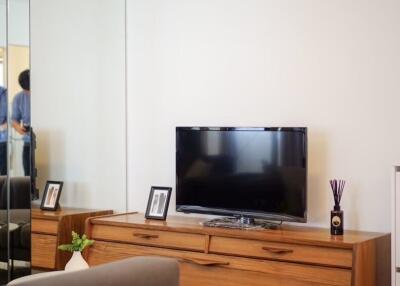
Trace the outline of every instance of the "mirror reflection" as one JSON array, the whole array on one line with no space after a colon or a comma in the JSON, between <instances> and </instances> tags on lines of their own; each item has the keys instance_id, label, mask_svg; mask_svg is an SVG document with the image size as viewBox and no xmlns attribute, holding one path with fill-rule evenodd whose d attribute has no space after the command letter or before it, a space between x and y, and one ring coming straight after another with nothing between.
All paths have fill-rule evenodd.
<instances>
[{"instance_id":1,"label":"mirror reflection","mask_svg":"<svg viewBox=\"0 0 400 286\"><path fill-rule=\"evenodd\" d=\"M17 70L18 75L18 80L15 80L16 74L10 74L10 81L14 79L19 85L19 89L13 90L11 85L10 88L10 92L15 91L11 94L15 95L11 99L11 104L10 108L11 112L11 120L12 132L11 130L13 147L11 154L10 169L10 176L30 176L30 124L31 120L30 113L30 80L29 69ZM14 49L9 50L10 56L15 52L18 53L25 53L24 47L17 47L18 52L14 51ZM15 56L20 60L24 57ZM21 66L23 67L29 64L29 62Z\"/></svg>"},{"instance_id":2,"label":"mirror reflection","mask_svg":"<svg viewBox=\"0 0 400 286\"><path fill-rule=\"evenodd\" d=\"M5 73L2 72L1 76L0 89L0 176L7 176L7 109L8 111L7 104L7 90L4 83L5 83L4 77ZM1 48L1 53L0 60L1 64L0 68L3 72L4 60L4 48Z\"/></svg>"},{"instance_id":3,"label":"mirror reflection","mask_svg":"<svg viewBox=\"0 0 400 286\"><path fill-rule=\"evenodd\" d=\"M31 148L30 105L30 78L29 65L30 61L29 36L29 0L0 0L0 45L0 150L0 184L1 188L0 205L0 285L18 277L30 274L31 246L30 208L32 188Z\"/></svg>"},{"instance_id":4,"label":"mirror reflection","mask_svg":"<svg viewBox=\"0 0 400 286\"><path fill-rule=\"evenodd\" d=\"M0 137L0 193L0 268L0 284L5 284L8 280L8 258L9 254L8 247L8 230L7 193L7 147L7 107L8 105L6 83L7 84L6 54L7 16L7 9L6 0L0 0L0 80Z\"/></svg>"}]
</instances>

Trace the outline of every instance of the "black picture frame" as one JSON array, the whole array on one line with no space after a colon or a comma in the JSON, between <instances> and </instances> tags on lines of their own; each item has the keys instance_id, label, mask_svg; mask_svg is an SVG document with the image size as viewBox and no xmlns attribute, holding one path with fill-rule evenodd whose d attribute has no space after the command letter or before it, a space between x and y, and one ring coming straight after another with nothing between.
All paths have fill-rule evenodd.
<instances>
[{"instance_id":1,"label":"black picture frame","mask_svg":"<svg viewBox=\"0 0 400 286\"><path fill-rule=\"evenodd\" d=\"M63 185L63 181L47 181L46 184L42 199L40 209L45 210L56 211L59 205L59 201Z\"/></svg>"},{"instance_id":2,"label":"black picture frame","mask_svg":"<svg viewBox=\"0 0 400 286\"><path fill-rule=\"evenodd\" d=\"M166 220L172 188L170 187L152 186L150 192L147 206L145 216L146 219Z\"/></svg>"}]
</instances>

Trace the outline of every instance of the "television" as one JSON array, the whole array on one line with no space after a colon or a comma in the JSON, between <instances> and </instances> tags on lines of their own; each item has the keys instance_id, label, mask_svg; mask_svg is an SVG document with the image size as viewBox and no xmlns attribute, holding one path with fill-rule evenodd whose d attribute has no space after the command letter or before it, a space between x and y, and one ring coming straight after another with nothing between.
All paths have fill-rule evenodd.
<instances>
[{"instance_id":1,"label":"television","mask_svg":"<svg viewBox=\"0 0 400 286\"><path fill-rule=\"evenodd\" d=\"M187 213L196 213L269 220L300 222L306 222L307 218L307 127L257 127L253 128L233 127L176 127L176 211Z\"/></svg>"}]
</instances>

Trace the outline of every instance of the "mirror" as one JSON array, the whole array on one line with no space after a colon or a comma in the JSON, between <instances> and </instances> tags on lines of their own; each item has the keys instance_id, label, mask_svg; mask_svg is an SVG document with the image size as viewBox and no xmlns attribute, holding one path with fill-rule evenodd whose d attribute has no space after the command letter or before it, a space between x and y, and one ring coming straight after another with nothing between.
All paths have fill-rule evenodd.
<instances>
[{"instance_id":1,"label":"mirror","mask_svg":"<svg viewBox=\"0 0 400 286\"><path fill-rule=\"evenodd\" d=\"M30 79L29 68L30 64L29 31L29 0L1 0L0 5L0 45L0 93L2 92L0 99L0 166L1 201L0 246L1 250L0 261L0 284L6 283L18 277L30 274L31 247L30 204L33 185L32 175L32 137L30 126Z\"/></svg>"},{"instance_id":2,"label":"mirror","mask_svg":"<svg viewBox=\"0 0 400 286\"><path fill-rule=\"evenodd\" d=\"M0 122L1 120L0 129L0 193L1 191L0 200L0 285L7 283L8 279L8 236L7 225L8 221L7 202L7 139L7 95L6 91L7 85L6 53L7 25L7 5L6 0L0 0Z\"/></svg>"}]
</instances>

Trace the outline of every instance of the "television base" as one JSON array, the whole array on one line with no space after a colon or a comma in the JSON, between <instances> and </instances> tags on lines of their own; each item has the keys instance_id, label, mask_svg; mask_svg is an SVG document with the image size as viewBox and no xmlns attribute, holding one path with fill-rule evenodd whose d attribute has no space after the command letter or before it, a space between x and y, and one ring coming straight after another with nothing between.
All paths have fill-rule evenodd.
<instances>
[{"instance_id":1,"label":"television base","mask_svg":"<svg viewBox=\"0 0 400 286\"><path fill-rule=\"evenodd\" d=\"M255 219L247 217L225 217L208 220L202 223L203 226L212 227L232 228L235 229L276 229L283 223L281 222L277 223L264 220Z\"/></svg>"}]
</instances>

